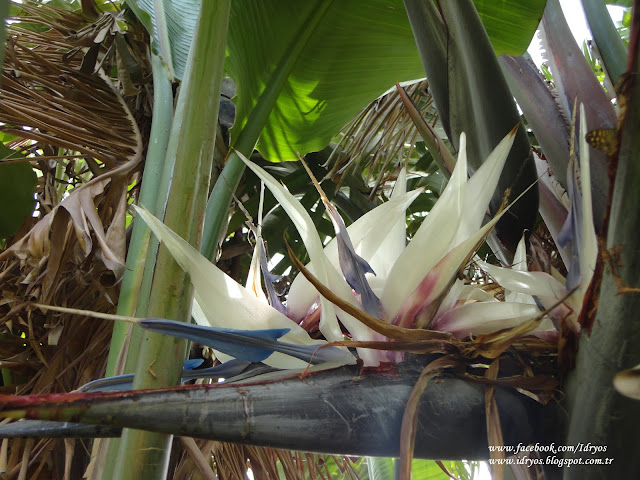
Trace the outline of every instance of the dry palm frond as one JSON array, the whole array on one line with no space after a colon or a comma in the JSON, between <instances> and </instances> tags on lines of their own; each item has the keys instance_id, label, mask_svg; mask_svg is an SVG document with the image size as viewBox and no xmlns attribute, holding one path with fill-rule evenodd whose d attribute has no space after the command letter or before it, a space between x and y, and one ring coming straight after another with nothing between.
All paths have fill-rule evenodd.
<instances>
[{"instance_id":1,"label":"dry palm frond","mask_svg":"<svg viewBox=\"0 0 640 480\"><path fill-rule=\"evenodd\" d=\"M389 174L396 169L397 159L408 158L418 137L418 133L412 120L404 108L397 90L394 88L372 102L352 121L343 128L341 141L333 153L329 161L331 169L327 177L338 175L344 176L347 171L358 166L367 172L367 180L373 180L374 186L373 195ZM427 92L428 83L425 79L406 85L407 93L428 121L435 122L436 116L431 95ZM410 150L405 151L408 145Z\"/></svg>"},{"instance_id":2,"label":"dry palm frond","mask_svg":"<svg viewBox=\"0 0 640 480\"><path fill-rule=\"evenodd\" d=\"M4 295L0 307L0 357L2 361L4 390L9 394L68 392L104 373L111 331L110 324L92 321L68 321L66 316L26 310L24 301L35 300L103 312L113 312L119 295L118 283L123 273L126 248L126 210L132 194L129 187L137 178L144 147L140 130L146 130L145 89L136 97L122 97L123 81L106 75L119 57L112 53L117 33L113 11L100 18L60 10L44 5L20 5L23 13L9 26L0 103L0 128L10 140L4 144L25 157L14 161L28 162L38 171L37 204L33 217L27 218L13 239L8 239L0 257L0 287ZM21 471L31 478L80 478L91 446L82 442L43 440L30 445L11 443L7 478L17 478ZM146 58L140 55L140 64L146 69ZM135 39L128 43L135 52Z\"/></svg>"},{"instance_id":3,"label":"dry palm frond","mask_svg":"<svg viewBox=\"0 0 640 480\"><path fill-rule=\"evenodd\" d=\"M276 479L285 478L289 480L304 480L308 479L327 480L332 478L343 478L349 480L358 480L359 476L352 460L348 457L339 457L327 455L306 453L216 442L207 440L195 440L204 457L208 458L212 469L220 480L242 479L247 478L247 472L249 468L255 480ZM180 462L173 472L173 479L188 479L194 468L194 463L189 460L189 453L184 452ZM340 472L338 477L336 477L336 471Z\"/></svg>"}]
</instances>

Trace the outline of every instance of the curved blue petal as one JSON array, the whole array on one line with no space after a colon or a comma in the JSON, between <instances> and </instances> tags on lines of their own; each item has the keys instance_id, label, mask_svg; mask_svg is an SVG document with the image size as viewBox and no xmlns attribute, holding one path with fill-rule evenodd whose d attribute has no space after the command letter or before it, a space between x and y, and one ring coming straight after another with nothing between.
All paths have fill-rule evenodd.
<instances>
[{"instance_id":1,"label":"curved blue petal","mask_svg":"<svg viewBox=\"0 0 640 480\"><path fill-rule=\"evenodd\" d=\"M278 349L277 339L288 333L290 329L244 330L238 330L197 325L164 319L154 318L150 319L143 319L139 322L140 326L147 330L172 336L191 340L220 351L241 360L253 362L259 362L265 359Z\"/></svg>"},{"instance_id":2,"label":"curved blue petal","mask_svg":"<svg viewBox=\"0 0 640 480\"><path fill-rule=\"evenodd\" d=\"M299 345L278 341L279 338L288 333L289 329L243 330L227 329L190 324L164 319L154 318L150 319L141 319L139 325L147 330L176 337L188 339L210 347L238 359L250 362L260 362L276 351L313 364L344 361L345 354L344 350L336 347L327 347L319 348L319 345Z\"/></svg>"},{"instance_id":3,"label":"curved blue petal","mask_svg":"<svg viewBox=\"0 0 640 480\"><path fill-rule=\"evenodd\" d=\"M182 382L202 378L229 378L238 375L246 369L250 364L250 362L234 359L217 366L198 370L195 369L203 363L203 359L189 359L184 362L182 377ZM94 380L80 387L77 391L82 392L96 392L121 391L132 390L133 384L134 374L121 375Z\"/></svg>"},{"instance_id":4,"label":"curved blue petal","mask_svg":"<svg viewBox=\"0 0 640 480\"><path fill-rule=\"evenodd\" d=\"M337 243L339 264L345 279L351 288L361 296L361 301L365 311L369 314L377 317L380 313L380 301L371 288L365 276L366 273L376 274L367 261L356 253L343 220L336 208L329 202L323 198L324 205L333 223Z\"/></svg>"}]
</instances>

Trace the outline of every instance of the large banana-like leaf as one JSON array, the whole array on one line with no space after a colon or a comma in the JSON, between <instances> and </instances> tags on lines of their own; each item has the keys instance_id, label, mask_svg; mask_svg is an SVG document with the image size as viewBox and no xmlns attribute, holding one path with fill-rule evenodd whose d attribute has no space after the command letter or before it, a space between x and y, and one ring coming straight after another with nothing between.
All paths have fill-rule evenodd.
<instances>
[{"instance_id":1,"label":"large banana-like leaf","mask_svg":"<svg viewBox=\"0 0 640 480\"><path fill-rule=\"evenodd\" d=\"M400 0L354 0L329 2L322 0L303 2L292 0L233 2L227 69L238 85L236 130L242 129L260 97L269 87L274 68L298 40L297 36L301 26L311 25L310 18L323 16L305 47L295 59L290 73L262 134L258 148L265 157L273 161L297 159L297 152L305 153L322 149L336 132L368 103L396 82L418 78L424 75L404 6ZM497 4L481 1L475 2L497 52L518 54L525 50L534 32L542 12L543 0L532 2L515 1ZM515 126L515 122L501 132L506 131Z\"/></svg>"},{"instance_id":2,"label":"large banana-like leaf","mask_svg":"<svg viewBox=\"0 0 640 480\"><path fill-rule=\"evenodd\" d=\"M397 375L361 374L356 366L312 374L303 379L295 375L285 380L263 380L240 384L178 387L166 389L88 394L80 393L26 397L0 396L0 415L9 417L78 422L145 429L203 438L288 449L339 454L395 457L399 455L401 419L410 393L422 368L416 364L400 364ZM484 394L484 386L453 378L442 378L429 383L421 400L419 424L415 446L415 458L488 459ZM557 431L557 407L552 403L546 407L511 389L497 388L496 395L506 445L550 442ZM32 434L19 425L0 426L0 436L22 436ZM34 434L46 436L60 434L48 425L40 425ZM114 432L101 430L103 435Z\"/></svg>"},{"instance_id":3,"label":"large banana-like leaf","mask_svg":"<svg viewBox=\"0 0 640 480\"><path fill-rule=\"evenodd\" d=\"M424 75L405 10L400 0L361 0L335 1L315 0L302 3L291 0L246 0L233 3L229 31L227 70L238 86L236 124L232 130L232 142L237 151L248 157L256 145L264 157L272 161L296 160L298 152L304 154L324 148L333 136L366 105L399 80L420 78ZM226 221L226 208L219 207L230 203L230 191L236 190L245 166L232 152L222 173L224 180L214 186L207 211L201 251L207 258L213 256ZM494 42L503 34L502 50L509 44L511 53L521 53L535 31L535 26L515 34L508 28L488 28L496 35ZM487 22L509 23L513 4L489 9L481 0L478 5ZM495 129L502 135L516 124L515 120L505 128L503 123Z\"/></svg>"},{"instance_id":4,"label":"large banana-like leaf","mask_svg":"<svg viewBox=\"0 0 640 480\"><path fill-rule=\"evenodd\" d=\"M298 58L294 58L291 72L266 125L259 146L263 155L273 161L297 159L297 152L317 151L326 146L333 135L368 103L396 82L422 77L423 72L403 4L398 0L363 0L333 1L318 0L300 3L294 0L246 0L233 3L230 24L228 70L238 86L237 105L237 130L243 128L251 112L270 83L275 68L298 40L300 31L313 23L310 18L323 17ZM128 0L128 4L150 33L153 47L163 59L172 78L182 79L201 0ZM475 4L497 54L519 55L526 49L537 26L545 0L528 1L514 0L497 3L475 0Z\"/></svg>"},{"instance_id":5,"label":"large banana-like leaf","mask_svg":"<svg viewBox=\"0 0 640 480\"><path fill-rule=\"evenodd\" d=\"M250 115L261 96L271 94L274 67L284 60L292 62L290 73L278 93L278 98L261 135L258 148L265 157L273 161L297 159L297 152L320 151L344 124L396 81L422 77L423 73L403 6L399 1L380 0L366 1L329 1L262 0L258 1L233 2L227 68L239 88L236 99L237 119L232 135L246 126ZM300 32L315 22L315 29L297 58L288 58L293 46L300 41Z\"/></svg>"},{"instance_id":6,"label":"large banana-like leaf","mask_svg":"<svg viewBox=\"0 0 640 480\"><path fill-rule=\"evenodd\" d=\"M169 78L178 80L182 79L187 62L188 55L197 21L200 8L201 0L127 0L127 5L131 8L150 34L152 47L155 53L162 58L168 70Z\"/></svg>"},{"instance_id":7,"label":"large banana-like leaf","mask_svg":"<svg viewBox=\"0 0 640 480\"><path fill-rule=\"evenodd\" d=\"M295 64L261 139L259 147L263 154L271 160L295 160L296 153L320 150L340 128L370 101L397 81L422 77L423 73L403 4L399 0L349 1L331 1L328 9L320 6L328 3L323 0L302 3L292 0L246 1L234 2L231 19L228 70L239 87L237 99L239 128L243 127L251 111L267 86L274 68L280 58L289 51L301 27L305 25L309 16L319 15L324 17ZM152 45L164 60L171 76L181 80L199 9L200 0L129 0L128 4L151 34ZM497 54L520 54L525 50L537 26L544 0L529 2L514 0L498 3L475 0L476 6ZM297 131L292 134L292 125Z\"/></svg>"}]
</instances>

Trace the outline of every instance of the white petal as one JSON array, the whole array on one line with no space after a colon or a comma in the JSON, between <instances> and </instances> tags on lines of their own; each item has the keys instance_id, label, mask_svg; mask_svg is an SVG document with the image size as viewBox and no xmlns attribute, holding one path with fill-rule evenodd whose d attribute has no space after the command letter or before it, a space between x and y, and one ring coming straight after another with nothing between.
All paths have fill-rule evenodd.
<instances>
[{"instance_id":1,"label":"white petal","mask_svg":"<svg viewBox=\"0 0 640 480\"><path fill-rule=\"evenodd\" d=\"M504 165L515 139L515 132L506 135L490 154L465 185L464 204L457 234L452 247L463 241L480 228L498 183Z\"/></svg>"},{"instance_id":2,"label":"white petal","mask_svg":"<svg viewBox=\"0 0 640 480\"><path fill-rule=\"evenodd\" d=\"M252 292L237 283L209 261L183 239L143 208L136 207L136 211L168 249L178 264L189 274L195 290L195 297L201 309L193 308L197 323L219 327L254 330L276 328L289 328L290 332L282 337L282 341L304 345L322 344L327 342L314 340L299 326L284 315L255 297ZM274 354L285 358L286 368L297 368L304 367L304 362L281 354Z\"/></svg>"},{"instance_id":3,"label":"white petal","mask_svg":"<svg viewBox=\"0 0 640 480\"><path fill-rule=\"evenodd\" d=\"M391 223L384 224L384 220L378 220L380 228L386 226L386 237L376 250L372 252L373 248L368 248L367 257L364 253L365 247L363 244L359 252L363 257L368 259L377 276L381 278L386 278L391 269L406 247L406 208L400 213L398 213L397 219L391 228L387 228ZM395 199L402 198L406 193L406 169L402 168L399 174L390 199ZM373 243L375 236L379 236L385 237L381 232L376 232L371 234L366 239Z\"/></svg>"},{"instance_id":4,"label":"white petal","mask_svg":"<svg viewBox=\"0 0 640 480\"><path fill-rule=\"evenodd\" d=\"M524 294L541 297L546 297L559 300L565 297L567 293L566 289L563 285L550 275L544 272L532 272L520 271L501 267L482 262L478 262L479 266L485 271L498 283L509 291Z\"/></svg>"},{"instance_id":5,"label":"white petal","mask_svg":"<svg viewBox=\"0 0 640 480\"><path fill-rule=\"evenodd\" d=\"M540 314L539 310L535 305L506 302L479 302L463 305L447 312L437 318L432 326L436 330L449 332L459 338L491 333L502 329L514 327ZM549 323L546 327L554 328Z\"/></svg>"},{"instance_id":6,"label":"white petal","mask_svg":"<svg viewBox=\"0 0 640 480\"><path fill-rule=\"evenodd\" d=\"M374 285L384 279L388 270L385 266L387 260L382 259L386 253L383 246L388 235L398 235L396 231L387 227L394 222L399 222L400 217L404 223L406 209L417 197L421 193L420 189L396 196L395 193L391 199L362 216L346 229L358 253L369 262L378 275L368 278L372 287L379 294ZM292 283L287 302L287 310L292 319L301 320L306 314L318 297L317 291L302 275L298 275ZM337 242L333 238L325 248L325 254L333 266L338 269ZM402 249L406 243L403 237L402 242ZM393 240L398 243L399 238ZM395 248L393 242L391 248ZM307 267L311 267L311 262Z\"/></svg>"},{"instance_id":7,"label":"white petal","mask_svg":"<svg viewBox=\"0 0 640 480\"><path fill-rule=\"evenodd\" d=\"M593 216L590 173L590 169L589 146L586 139L587 126L583 103L580 106L580 166L582 202L582 214L583 222L581 226L580 271L583 277L581 282L580 293L584 296L593 276L596 266L598 251L598 244L593 221Z\"/></svg>"},{"instance_id":8,"label":"white petal","mask_svg":"<svg viewBox=\"0 0 640 480\"><path fill-rule=\"evenodd\" d=\"M260 167L251 162L238 152L239 156L250 169L259 176L278 201L296 227L313 263L312 272L322 284L333 286L337 281L330 282L330 276L335 278L338 274L328 261L323 250L323 246L312 220L307 211L291 193ZM320 297L321 307L321 313L320 330L329 341L340 341L343 337L335 313L334 305L325 299ZM338 293L344 294L344 287Z\"/></svg>"},{"instance_id":9,"label":"white petal","mask_svg":"<svg viewBox=\"0 0 640 480\"><path fill-rule=\"evenodd\" d=\"M261 183L260 197L258 215L255 234L256 234L255 244L250 265L246 283L246 288L251 291L264 303L268 303L267 297L262 288L261 278L262 279L260 264L261 246L261 235L264 194L264 184Z\"/></svg>"},{"instance_id":10,"label":"white petal","mask_svg":"<svg viewBox=\"0 0 640 480\"><path fill-rule=\"evenodd\" d=\"M409 244L398 259L389 273L381 299L386 318L391 319L395 318L407 297L415 290L428 273L451 248L458 226L458 220L461 216L464 198L464 188L467 178L466 142L465 134L460 135L460 151L456 165L448 184L441 196L427 216Z\"/></svg>"},{"instance_id":11,"label":"white petal","mask_svg":"<svg viewBox=\"0 0 640 480\"><path fill-rule=\"evenodd\" d=\"M291 219L303 240L311 259L310 270L318 279L340 297L358 306L350 288L340 272L328 261L312 220L298 200L263 169L240 156L250 169L256 173L270 190ZM342 311L321 296L321 315L320 330L329 341L340 341L344 339L338 323L338 317L355 340L367 341L373 339L374 332L358 320ZM318 298L318 292L305 279L298 282L299 286L290 289L286 308L293 319L300 318L306 314L309 308ZM404 202L412 201L419 192L401 198L402 202L387 202L383 205L392 204L378 211L386 216L393 215L399 207L403 207L402 211L407 210ZM357 349L366 366L376 366L379 362L376 352L365 349ZM375 226L360 221L356 233L363 236ZM337 266L337 246L335 252Z\"/></svg>"},{"instance_id":12,"label":"white petal","mask_svg":"<svg viewBox=\"0 0 640 480\"><path fill-rule=\"evenodd\" d=\"M524 233L519 242L514 255L513 263L511 269L515 271L528 272L526 253L526 245ZM505 302L523 303L536 304L535 300L531 295L515 292L505 288Z\"/></svg>"},{"instance_id":13,"label":"white petal","mask_svg":"<svg viewBox=\"0 0 640 480\"><path fill-rule=\"evenodd\" d=\"M394 324L407 328L413 327L419 314L427 309L435 301L441 298L447 288L454 283L455 277L465 261L470 257L481 241L495 225L508 209L505 209L469 238L454 248L433 266L416 287L404 301L396 316L392 317ZM422 323L428 323L431 319L421 319Z\"/></svg>"}]
</instances>

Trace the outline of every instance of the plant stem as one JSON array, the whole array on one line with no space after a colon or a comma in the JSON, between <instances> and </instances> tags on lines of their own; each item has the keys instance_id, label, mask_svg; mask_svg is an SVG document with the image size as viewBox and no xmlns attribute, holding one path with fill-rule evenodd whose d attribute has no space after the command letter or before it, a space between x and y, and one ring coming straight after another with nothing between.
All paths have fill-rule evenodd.
<instances>
[{"instance_id":1,"label":"plant stem","mask_svg":"<svg viewBox=\"0 0 640 480\"><path fill-rule=\"evenodd\" d=\"M171 82L167 76L161 59L155 55L151 55L154 86L154 108L150 138L138 203L151 211L154 215L158 215L155 206L158 193L160 178L166 154L173 115L173 98ZM128 251L126 268L118 303L117 315L135 316L147 251L149 246L150 231L144 222L134 220L132 235ZM116 362L123 344L129 324L121 323L115 323L106 372L106 377L130 372L116 370Z\"/></svg>"},{"instance_id":2,"label":"plant stem","mask_svg":"<svg viewBox=\"0 0 640 480\"><path fill-rule=\"evenodd\" d=\"M154 87L154 101L152 123L150 138L138 203L158 215L155 208L157 197L162 195L159 185L167 151L173 116L173 94L171 82L167 75L163 61L153 53L151 59ZM126 316L145 315L148 295L140 295L145 277L152 278L153 268L147 269L149 255L148 251L156 252L157 242L150 249L151 232L144 222L134 220L132 235L128 250L126 268L118 302L117 314ZM134 372L142 335L141 327L117 321L114 325L105 377ZM94 471L94 478L112 479L115 462L105 462L105 458L116 458L120 443L118 438L108 440L99 440L100 445L96 452L98 457ZM151 259L152 266L155 262L155 254Z\"/></svg>"},{"instance_id":3,"label":"plant stem","mask_svg":"<svg viewBox=\"0 0 640 480\"><path fill-rule=\"evenodd\" d=\"M606 451L593 454L577 453L574 458L613 458L612 464L579 464L565 470L563 478L568 480L606 478L640 478L640 464L637 460L637 446L640 439L640 411L637 401L623 396L614 390L612 382L614 375L623 370L632 368L640 362L640 292L640 252L637 241L637 235L640 228L640 217L633 213L640 201L640 137L637 133L640 128L640 60L640 4L636 0L631 37L636 42L630 44L630 68L627 84L620 94L625 96L626 107L612 200L606 247L610 255L618 254L605 268L599 295L600 300L590 335L583 330L576 359L576 368L569 376L566 389L566 405L570 418L566 444L590 443L595 448L606 447Z\"/></svg>"},{"instance_id":4,"label":"plant stem","mask_svg":"<svg viewBox=\"0 0 640 480\"><path fill-rule=\"evenodd\" d=\"M175 155L175 166L172 172L165 216L166 225L194 245L199 243L211 172L226 44L226 38L231 0L222 0L217 2L203 2L176 110L167 157ZM125 429L121 438L120 447L113 478L124 479L163 479L166 473L171 435ZM178 384L186 351L186 342L169 337L146 332L143 336L133 386L134 390ZM159 250L146 316L168 318L189 322L192 297L190 280L162 245ZM158 198L157 206L164 199Z\"/></svg>"}]
</instances>

